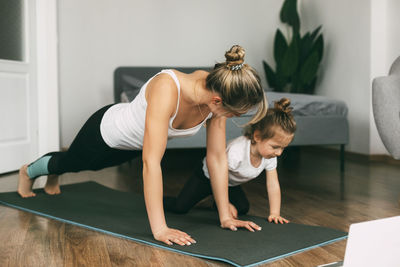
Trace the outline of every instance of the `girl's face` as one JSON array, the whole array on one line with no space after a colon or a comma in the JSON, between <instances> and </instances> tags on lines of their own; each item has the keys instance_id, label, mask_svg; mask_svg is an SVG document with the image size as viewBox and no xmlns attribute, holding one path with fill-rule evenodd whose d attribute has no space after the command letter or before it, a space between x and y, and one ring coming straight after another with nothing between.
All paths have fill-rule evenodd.
<instances>
[{"instance_id":1,"label":"girl's face","mask_svg":"<svg viewBox=\"0 0 400 267\"><path fill-rule=\"evenodd\" d=\"M260 137L260 133L259 131L255 131L254 135L255 145L255 152L259 154L262 157L267 158L267 159L276 157L281 155L283 151L289 144L292 140L294 136L293 134L288 134L283 131L283 130L280 129L275 132L275 134L272 138L268 139L261 139Z\"/></svg>"}]
</instances>

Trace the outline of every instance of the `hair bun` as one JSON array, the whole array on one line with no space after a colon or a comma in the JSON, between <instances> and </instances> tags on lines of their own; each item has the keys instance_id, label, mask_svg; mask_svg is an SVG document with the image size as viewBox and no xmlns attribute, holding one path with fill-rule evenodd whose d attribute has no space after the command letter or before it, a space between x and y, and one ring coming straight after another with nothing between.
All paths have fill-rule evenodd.
<instances>
[{"instance_id":1,"label":"hair bun","mask_svg":"<svg viewBox=\"0 0 400 267\"><path fill-rule=\"evenodd\" d=\"M238 45L233 45L230 50L225 52L226 63L227 67L231 68L230 67L241 64L244 62L245 51L242 47Z\"/></svg>"},{"instance_id":2,"label":"hair bun","mask_svg":"<svg viewBox=\"0 0 400 267\"><path fill-rule=\"evenodd\" d=\"M286 113L289 114L294 109L289 105L291 104L290 99L286 98L281 98L280 100L275 102L274 104L274 108L281 111Z\"/></svg>"}]
</instances>

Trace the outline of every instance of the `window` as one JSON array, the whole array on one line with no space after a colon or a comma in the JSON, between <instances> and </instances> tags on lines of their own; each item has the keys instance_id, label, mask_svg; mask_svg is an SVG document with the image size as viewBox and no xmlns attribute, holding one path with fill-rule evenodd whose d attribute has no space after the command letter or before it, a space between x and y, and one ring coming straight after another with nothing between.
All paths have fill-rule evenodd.
<instances>
[{"instance_id":1,"label":"window","mask_svg":"<svg viewBox=\"0 0 400 267\"><path fill-rule=\"evenodd\" d=\"M0 0L0 59L18 61L24 61L24 0Z\"/></svg>"}]
</instances>

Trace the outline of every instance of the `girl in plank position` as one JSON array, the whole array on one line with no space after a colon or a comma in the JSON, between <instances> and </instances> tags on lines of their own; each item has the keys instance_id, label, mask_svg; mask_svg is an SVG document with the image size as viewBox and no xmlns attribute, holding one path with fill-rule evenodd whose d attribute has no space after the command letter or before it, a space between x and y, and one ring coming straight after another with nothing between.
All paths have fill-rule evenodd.
<instances>
[{"instance_id":1,"label":"girl in plank position","mask_svg":"<svg viewBox=\"0 0 400 267\"><path fill-rule=\"evenodd\" d=\"M68 150L64 152L50 152L29 165L22 166L19 173L18 192L23 198L36 196L32 189L34 179L42 175L49 175L44 190L49 194L60 194L60 189L58 179L58 175L68 172L78 172L84 170L97 170L120 164L142 154L143 162L144 196L149 221L154 238L167 244L189 245L195 241L191 236L184 232L168 227L164 216L162 174L160 163L166 148L168 139L193 135L206 123L207 129L207 164L211 179L211 183L218 210L221 227L234 230L238 227L244 227L251 231L262 229L252 221L243 221L233 218L229 211L228 188L228 167L225 149L225 126L227 117L239 116L255 106L259 108L250 123L255 123L264 116L267 110L267 104L259 77L255 70L244 62L245 50L236 44L225 54L226 62L216 64L210 73L200 70L187 74L174 70L164 70L152 77L141 89L139 93L131 103L121 103L103 107L91 116L81 129Z\"/></svg>"},{"instance_id":2,"label":"girl in plank position","mask_svg":"<svg viewBox=\"0 0 400 267\"><path fill-rule=\"evenodd\" d=\"M277 156L280 156L286 146L292 141L296 128L296 124L291 113L290 100L283 98L274 104L274 108L269 108L265 117L256 123L247 126L244 136L240 136L229 143L226 150L228 160L229 178L229 210L231 217L235 218L239 215L246 214L249 209L249 203L245 194L240 185L259 176L264 169L266 170L266 184L269 200L269 212L268 221L278 223L288 223L288 220L280 216L281 194L276 168L277 164ZM164 202L165 210L177 213L186 213L195 205L204 198L212 194L212 190L210 184L210 174L207 163L208 154L204 159L202 164L194 173L184 186L178 197L165 197Z\"/></svg>"}]
</instances>

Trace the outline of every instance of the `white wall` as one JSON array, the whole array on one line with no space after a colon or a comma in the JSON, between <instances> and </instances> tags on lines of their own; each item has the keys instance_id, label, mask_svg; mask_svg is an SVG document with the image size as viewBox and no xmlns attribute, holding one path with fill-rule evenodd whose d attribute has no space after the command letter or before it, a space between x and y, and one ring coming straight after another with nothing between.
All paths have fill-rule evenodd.
<instances>
[{"instance_id":1,"label":"white wall","mask_svg":"<svg viewBox=\"0 0 400 267\"><path fill-rule=\"evenodd\" d=\"M348 150L366 154L389 154L384 147L377 131L373 116L371 95L372 89L372 81L375 77L387 75L391 64L400 54L400 34L398 27L400 20L398 13L400 9L400 0L346 0L326 1L304 0L300 2L303 22L303 26L312 27L322 24L327 45L322 71L323 78L317 91L318 94L329 96L344 100L349 107L350 139Z\"/></svg>"},{"instance_id":2,"label":"white wall","mask_svg":"<svg viewBox=\"0 0 400 267\"><path fill-rule=\"evenodd\" d=\"M160 66L164 65L189 66L212 66L218 61L224 60L224 52L234 44L241 44L247 51L245 60L263 75L262 62L268 52L272 54L271 47L276 26L279 22L278 11L281 5L282 0L254 0L250 1L232 0L199 0L195 1L175 0L160 1L154 0L59 0L60 96L62 147L69 146L77 132L88 117L99 108L113 101L113 89L112 80L113 71L119 66Z\"/></svg>"},{"instance_id":3,"label":"white wall","mask_svg":"<svg viewBox=\"0 0 400 267\"><path fill-rule=\"evenodd\" d=\"M38 85L38 113L39 117L38 122L38 153L37 157L49 152L59 150L60 146L59 120L58 73L57 69L58 65L57 36L57 6L56 1L36 0L37 22L37 75Z\"/></svg>"},{"instance_id":4,"label":"white wall","mask_svg":"<svg viewBox=\"0 0 400 267\"><path fill-rule=\"evenodd\" d=\"M387 75L390 67L389 62L387 57L388 53L388 24L390 23L387 14L388 9L387 0L371 0L371 35L370 40L371 44L370 81L371 85L374 78ZM371 105L370 112L370 154L388 154L388 153L381 140L374 119L372 105L372 88L371 86L370 97L371 95L370 104Z\"/></svg>"},{"instance_id":5,"label":"white wall","mask_svg":"<svg viewBox=\"0 0 400 267\"><path fill-rule=\"evenodd\" d=\"M400 31L399 27L400 23L400 18L399 14L400 10L400 0L387 0L387 17L388 21L387 26L388 35L387 33L388 43L388 52L387 56L388 64L391 64L396 58L400 56Z\"/></svg>"},{"instance_id":6,"label":"white wall","mask_svg":"<svg viewBox=\"0 0 400 267\"><path fill-rule=\"evenodd\" d=\"M317 93L323 95L343 100L347 103L349 109L350 143L346 150L367 154L369 153L369 116L370 110L369 99L369 90L370 34L370 29L369 25L370 17L370 8L366 0L344 0L326 1L304 0L301 3L301 14L303 22L302 28L313 29L319 25L323 25L324 40L326 44L325 48L325 52L322 64L322 78L317 88Z\"/></svg>"},{"instance_id":7,"label":"white wall","mask_svg":"<svg viewBox=\"0 0 400 267\"><path fill-rule=\"evenodd\" d=\"M222 54L233 44L241 44L247 51L246 61L257 69L264 78L262 59L272 62L273 37L277 27L283 28L279 21L279 13L283 0L262 0L242 1L238 0L202 1L171 0L165 1L147 0L59 0L60 69L61 143L63 147L69 146L78 130L91 113L104 105L112 102L112 73L117 66L155 66L162 65L197 66L208 66L224 59ZM399 10L400 0L384 0L383 6L379 5L380 0L300 0L300 11L303 30L310 31L322 24L326 46L317 93L346 101L349 108L350 143L346 150L367 154L385 151L374 127L371 104L371 79L375 73L382 72L399 52L400 38L394 25L400 25L396 10ZM373 26L380 13L371 10L374 3L381 10L387 10L388 17L386 31L388 49L383 60L376 51L376 47L384 49L385 45L372 40L380 34L373 31ZM379 67L375 67L374 63L379 62Z\"/></svg>"}]
</instances>

